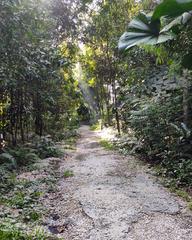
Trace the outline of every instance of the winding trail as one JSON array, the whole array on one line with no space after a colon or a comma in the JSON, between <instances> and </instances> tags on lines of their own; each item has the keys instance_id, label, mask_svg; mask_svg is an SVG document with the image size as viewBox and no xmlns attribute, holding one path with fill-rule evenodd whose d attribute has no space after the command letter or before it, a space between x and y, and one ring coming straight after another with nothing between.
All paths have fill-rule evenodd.
<instances>
[{"instance_id":1,"label":"winding trail","mask_svg":"<svg viewBox=\"0 0 192 240\"><path fill-rule=\"evenodd\" d=\"M76 151L71 153L71 158L61 163L59 172L63 172L68 169L73 171L74 177L60 179L57 193L51 198L47 198L47 201L51 201L53 208L52 220L49 220L49 225L57 227L59 236L66 240L125 240L188 240L192 239L192 215L182 200L168 192L149 171L147 167L131 156L125 157L111 151L106 151L99 145L97 133L90 131L87 126L82 126L80 129L81 136L78 142Z\"/></svg>"}]
</instances>

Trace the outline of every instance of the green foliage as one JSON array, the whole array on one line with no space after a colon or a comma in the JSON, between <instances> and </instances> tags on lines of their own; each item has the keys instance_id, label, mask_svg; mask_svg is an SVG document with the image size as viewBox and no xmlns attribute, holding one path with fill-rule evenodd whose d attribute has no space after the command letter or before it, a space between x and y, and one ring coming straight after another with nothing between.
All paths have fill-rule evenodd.
<instances>
[{"instance_id":1,"label":"green foliage","mask_svg":"<svg viewBox=\"0 0 192 240\"><path fill-rule=\"evenodd\" d=\"M30 233L25 233L21 230L16 227L12 224L10 223L6 223L8 224L0 224L0 240L9 240L7 239L14 240L44 240L48 239L48 237L43 230L39 230L37 229L34 233L28 234Z\"/></svg>"},{"instance_id":2,"label":"green foliage","mask_svg":"<svg viewBox=\"0 0 192 240\"><path fill-rule=\"evenodd\" d=\"M135 106L135 110L130 112L129 121L128 119L129 125L134 131L134 133L137 139L137 143L135 140L135 146L131 146L136 152L144 154L149 158L152 163L160 163L166 170L163 172L168 176L177 179L177 184L182 186L185 185L192 185L191 178L192 166L191 159L192 153L191 148L189 144L191 137L191 131L183 125L179 126L179 122L177 122L178 114L181 110L181 99L172 95L172 99L163 99L161 100L148 102L146 103L142 101Z\"/></svg>"},{"instance_id":3,"label":"green foliage","mask_svg":"<svg viewBox=\"0 0 192 240\"><path fill-rule=\"evenodd\" d=\"M34 162L40 159L39 158L38 154L36 154L36 150L31 148L25 147L19 147L15 148L9 148L5 150L5 152L0 155L0 159L4 159L8 165L9 166L12 168L16 168L17 166L26 165Z\"/></svg>"},{"instance_id":4,"label":"green foliage","mask_svg":"<svg viewBox=\"0 0 192 240\"><path fill-rule=\"evenodd\" d=\"M98 121L98 122L90 126L90 130L95 131L101 130L101 121Z\"/></svg>"},{"instance_id":5,"label":"green foliage","mask_svg":"<svg viewBox=\"0 0 192 240\"><path fill-rule=\"evenodd\" d=\"M65 129L64 131L56 132L54 133L52 137L53 137L53 140L58 142L59 141L65 140L64 141L64 142L68 142L72 141L72 142L79 137L79 135L77 131L78 130L71 128L73 129Z\"/></svg>"},{"instance_id":6,"label":"green foliage","mask_svg":"<svg viewBox=\"0 0 192 240\"><path fill-rule=\"evenodd\" d=\"M15 160L17 164L17 165L21 166L22 165L26 165L30 163L32 163L38 160L39 160L39 158L34 149L26 147L18 147L10 149L6 150L10 153L11 153Z\"/></svg>"},{"instance_id":7,"label":"green foliage","mask_svg":"<svg viewBox=\"0 0 192 240\"><path fill-rule=\"evenodd\" d=\"M24 221L25 223L31 221L29 222L34 222L38 221L41 217L41 213L39 209L37 207L37 202L39 197L34 197L34 192L31 192L30 188L29 186L24 188L24 184L23 186L20 181L16 180L15 180L13 184L13 187L6 190L7 192L0 190L1 193L5 194L2 196L0 201L2 205L7 206L7 209L11 209L0 216L1 223L0 224L0 239L43 239L45 238L40 238L41 234L43 237L42 232L40 235L40 231L38 231L33 234L25 233L24 229L23 228L19 229L18 226L16 227L15 223L17 222ZM19 215L14 217L13 222L12 219L12 214L11 216L12 209L20 209L20 213ZM9 184L10 185L8 181L3 183L6 188ZM6 237L10 237L11 238L6 238Z\"/></svg>"},{"instance_id":8,"label":"green foliage","mask_svg":"<svg viewBox=\"0 0 192 240\"><path fill-rule=\"evenodd\" d=\"M8 144L17 145L26 142L30 137L32 133L42 136L44 134L55 131L62 130L69 125L75 124L76 112L81 97L77 92L77 86L73 77L73 62L77 55L78 48L66 38L58 41L60 33L57 29L57 16L50 15L52 10L50 4L44 4L44 1L34 1L30 0L12 1L2 0L0 4L0 39L1 37L0 50L1 56L0 63L1 81L0 86L1 90L0 107L0 111L1 119L0 124L1 128L0 130Z\"/></svg>"},{"instance_id":9,"label":"green foliage","mask_svg":"<svg viewBox=\"0 0 192 240\"><path fill-rule=\"evenodd\" d=\"M176 194L184 199L189 202L191 199L190 195L186 192L182 190L176 190L175 192Z\"/></svg>"},{"instance_id":10,"label":"green foliage","mask_svg":"<svg viewBox=\"0 0 192 240\"><path fill-rule=\"evenodd\" d=\"M28 143L29 146L27 147L21 145L14 148L5 148L4 153L0 154L0 164L3 164L12 169L18 167L22 166L26 166L36 162L42 159L50 157L61 157L63 154L55 144L52 139L48 136L43 136L45 137L35 137L31 143ZM74 133L72 134L71 132L71 136L75 134Z\"/></svg>"},{"instance_id":11,"label":"green foliage","mask_svg":"<svg viewBox=\"0 0 192 240\"><path fill-rule=\"evenodd\" d=\"M190 0L164 0L163 2L158 5L155 9L153 13L153 15L152 19L155 20L159 19L163 16L176 17L184 13L184 12L188 12L188 11L192 10L192 1Z\"/></svg>"},{"instance_id":12,"label":"green foliage","mask_svg":"<svg viewBox=\"0 0 192 240\"><path fill-rule=\"evenodd\" d=\"M65 170L63 176L64 174L64 178L67 178L75 176L74 175L73 171L71 170Z\"/></svg>"},{"instance_id":13,"label":"green foliage","mask_svg":"<svg viewBox=\"0 0 192 240\"><path fill-rule=\"evenodd\" d=\"M11 239L20 240L27 239L25 240L30 240L32 239L28 236L24 234L20 231L16 229L12 228L13 229L1 229L1 225L0 228L0 239L3 240Z\"/></svg>"},{"instance_id":14,"label":"green foliage","mask_svg":"<svg viewBox=\"0 0 192 240\"><path fill-rule=\"evenodd\" d=\"M192 1L185 1L169 0L165 0L155 8L152 15L146 15L145 13L141 13L136 17L129 23L127 32L124 33L121 37L118 44L119 50L127 50L132 47L138 45L145 44L150 45L154 45L166 42L175 38L175 33L174 29L176 25L185 24L191 19L191 14L187 12L192 10ZM163 27L163 22L160 18L164 16L167 18L176 17L176 19L172 20ZM168 21L166 18L164 22Z\"/></svg>"},{"instance_id":15,"label":"green foliage","mask_svg":"<svg viewBox=\"0 0 192 240\"><path fill-rule=\"evenodd\" d=\"M44 177L40 179L35 179L27 180L19 178L20 174L17 177L18 171L13 174L9 171L4 173L1 177L0 188L0 203L5 211L0 213L0 239L4 240L11 239L16 239L20 240L25 239L35 240L44 239L53 239L49 236L41 229L36 228L41 221L42 216L46 213L46 210L41 203L40 199L43 194L49 191L49 185L54 183L54 188L56 189L55 183L56 179L52 171L47 172L48 177ZM26 176L31 176L29 173L29 169L27 169ZM44 171L49 171L50 170L45 168ZM40 171L40 169L36 169L36 171ZM33 172L30 173L33 174Z\"/></svg>"},{"instance_id":16,"label":"green foliage","mask_svg":"<svg viewBox=\"0 0 192 240\"><path fill-rule=\"evenodd\" d=\"M15 159L10 153L4 152L5 153L1 153L0 156L0 164L7 163L5 164L9 164L15 167L16 167L16 163Z\"/></svg>"},{"instance_id":17,"label":"green foliage","mask_svg":"<svg viewBox=\"0 0 192 240\"><path fill-rule=\"evenodd\" d=\"M144 14L145 13L140 13L135 19L130 22L128 27L128 31L124 33L121 37L119 41L118 47L120 51L129 49L130 48L134 46L144 44L153 45L158 44L174 39L174 35L172 33L166 32L160 32L160 21L152 22L151 21L151 17Z\"/></svg>"},{"instance_id":18,"label":"green foliage","mask_svg":"<svg viewBox=\"0 0 192 240\"><path fill-rule=\"evenodd\" d=\"M114 146L110 141L106 140L105 141L104 139L100 141L100 145L106 149L109 150L114 150Z\"/></svg>"},{"instance_id":19,"label":"green foliage","mask_svg":"<svg viewBox=\"0 0 192 240\"><path fill-rule=\"evenodd\" d=\"M108 126L115 124L119 126L117 103L118 81L126 76L124 70L126 68L119 59L116 47L118 37L125 28L125 17L128 21L139 9L139 3L133 0L128 1L126 0L122 0L120 4L118 0L112 1L108 0L106 1L102 1L99 5L98 11L96 10L92 12L89 17L92 19L92 23L88 25L85 31L85 43L84 50L80 58L83 72L83 80L89 84L91 83L91 88L98 106L99 114L97 117L102 119L102 123Z\"/></svg>"},{"instance_id":20,"label":"green foliage","mask_svg":"<svg viewBox=\"0 0 192 240\"><path fill-rule=\"evenodd\" d=\"M131 135L126 135L124 134L123 136L116 138L118 139L113 139L113 141L112 142L116 150L117 149L122 155L132 154L139 151L142 147L142 143L134 136L130 134Z\"/></svg>"},{"instance_id":21,"label":"green foliage","mask_svg":"<svg viewBox=\"0 0 192 240\"><path fill-rule=\"evenodd\" d=\"M34 148L35 148L37 153L39 157L43 159L43 158L54 157L58 157L62 155L62 154L59 150L55 145L51 138L49 137L40 137L42 138L35 139L34 142Z\"/></svg>"},{"instance_id":22,"label":"green foliage","mask_svg":"<svg viewBox=\"0 0 192 240\"><path fill-rule=\"evenodd\" d=\"M192 212L192 200L188 205L189 208Z\"/></svg>"},{"instance_id":23,"label":"green foliage","mask_svg":"<svg viewBox=\"0 0 192 240\"><path fill-rule=\"evenodd\" d=\"M42 215L43 214L35 210L31 210L31 212L29 209L26 213L25 217L24 218L25 221L30 221L35 222L39 220L40 218L41 220Z\"/></svg>"},{"instance_id":24,"label":"green foliage","mask_svg":"<svg viewBox=\"0 0 192 240\"><path fill-rule=\"evenodd\" d=\"M39 198L41 195L39 194L37 195L35 190L31 191L33 192L28 192L28 187L27 190L23 189L21 183L19 186L19 184L16 180L14 184L14 186L18 189L13 191L15 192L11 193L13 194L8 196L4 196L1 198L1 202L5 205L13 207L20 209L26 208L30 208ZM31 212L27 211L28 219L30 215L33 215L33 212L29 213ZM37 214L40 216L40 213ZM32 220L34 220L33 218ZM19 189L20 188L22 189Z\"/></svg>"}]
</instances>

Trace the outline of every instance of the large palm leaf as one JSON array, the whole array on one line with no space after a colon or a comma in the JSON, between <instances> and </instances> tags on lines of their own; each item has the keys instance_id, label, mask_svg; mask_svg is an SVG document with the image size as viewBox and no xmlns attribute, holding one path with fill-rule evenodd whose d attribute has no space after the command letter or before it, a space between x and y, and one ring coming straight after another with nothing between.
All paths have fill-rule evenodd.
<instances>
[{"instance_id":1,"label":"large palm leaf","mask_svg":"<svg viewBox=\"0 0 192 240\"><path fill-rule=\"evenodd\" d=\"M165 0L155 8L152 18L152 20L156 20L161 18L162 16L177 17L181 15L185 12L191 11L192 9L192 0Z\"/></svg>"},{"instance_id":2,"label":"large palm leaf","mask_svg":"<svg viewBox=\"0 0 192 240\"><path fill-rule=\"evenodd\" d=\"M175 38L173 31L171 31L174 26L180 24L185 24L192 16L190 11L192 10L192 0L164 0L161 4L156 7L152 16L149 16L143 13L139 13L137 17L132 20L128 26L128 30L121 37L119 41L118 46L119 50L126 50L136 45L145 44L149 44L153 45L157 44L162 43ZM161 29L161 16L177 17ZM179 14L183 14L179 16Z\"/></svg>"},{"instance_id":3,"label":"large palm leaf","mask_svg":"<svg viewBox=\"0 0 192 240\"><path fill-rule=\"evenodd\" d=\"M136 18L131 21L128 27L128 31L123 34L120 39L119 42L118 46L119 50L126 50L136 45L145 44L150 44L152 45L162 43L166 41L170 40L174 38L174 34L166 31L160 32L160 22L159 20L153 21L151 21L151 17L148 16L143 13L140 13Z\"/></svg>"}]
</instances>

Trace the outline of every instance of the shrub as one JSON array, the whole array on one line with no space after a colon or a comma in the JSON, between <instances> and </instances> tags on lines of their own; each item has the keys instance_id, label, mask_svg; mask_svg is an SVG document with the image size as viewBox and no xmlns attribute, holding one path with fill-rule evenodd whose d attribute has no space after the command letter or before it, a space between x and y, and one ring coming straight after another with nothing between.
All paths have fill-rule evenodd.
<instances>
[{"instance_id":1,"label":"shrub","mask_svg":"<svg viewBox=\"0 0 192 240\"><path fill-rule=\"evenodd\" d=\"M13 156L17 164L17 165L21 166L22 165L28 165L30 163L37 161L39 159L38 154L37 154L35 149L27 147L20 146L22 147L18 147L11 149L7 149L7 152Z\"/></svg>"},{"instance_id":2,"label":"shrub","mask_svg":"<svg viewBox=\"0 0 192 240\"><path fill-rule=\"evenodd\" d=\"M55 132L53 135L53 137L54 141L58 141L67 140L72 138L76 139L78 136L77 130L73 129L66 129L63 131Z\"/></svg>"},{"instance_id":3,"label":"shrub","mask_svg":"<svg viewBox=\"0 0 192 240\"><path fill-rule=\"evenodd\" d=\"M26 165L30 163L34 162L39 159L38 155L35 153L35 149L28 148L24 147L15 147L17 148L9 149L11 148L6 149L4 153L0 154L0 164L4 164L5 165L9 168L16 168L16 166ZM2 168L2 165L1 166Z\"/></svg>"},{"instance_id":4,"label":"shrub","mask_svg":"<svg viewBox=\"0 0 192 240\"><path fill-rule=\"evenodd\" d=\"M33 140L33 146L36 150L37 155L41 158L53 157L57 157L61 156L61 153L55 145L51 138L48 136L45 137L37 138Z\"/></svg>"},{"instance_id":5,"label":"shrub","mask_svg":"<svg viewBox=\"0 0 192 240\"><path fill-rule=\"evenodd\" d=\"M9 164L14 167L16 166L16 161L14 157L9 153L7 152L3 152L5 153L1 153L0 156L0 164L8 164L9 166Z\"/></svg>"},{"instance_id":6,"label":"shrub","mask_svg":"<svg viewBox=\"0 0 192 240\"><path fill-rule=\"evenodd\" d=\"M192 185L192 150L191 146L192 138L191 132L181 121L182 107L181 102L181 98L172 94L171 98L152 99L148 99L145 101L139 100L132 105L132 110L125 117L128 125L133 129L137 141L132 141L132 149L135 149L137 153L145 154L152 164L160 164L165 169L164 173L168 176L176 179L178 185Z\"/></svg>"},{"instance_id":7,"label":"shrub","mask_svg":"<svg viewBox=\"0 0 192 240\"><path fill-rule=\"evenodd\" d=\"M12 169L16 167L17 166L24 166L28 165L37 161L41 158L41 159L49 157L60 157L63 153L57 148L52 140L49 136L45 137L35 137L32 142L27 144L23 146L18 146L14 148L6 148L3 153L0 154L0 161L1 167L2 169L2 164L6 167Z\"/></svg>"}]
</instances>

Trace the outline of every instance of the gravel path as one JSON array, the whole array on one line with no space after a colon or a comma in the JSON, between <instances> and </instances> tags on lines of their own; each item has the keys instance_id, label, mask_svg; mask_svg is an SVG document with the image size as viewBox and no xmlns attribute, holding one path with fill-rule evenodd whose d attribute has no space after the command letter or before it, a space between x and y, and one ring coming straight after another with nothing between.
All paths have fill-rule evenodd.
<instances>
[{"instance_id":1,"label":"gravel path","mask_svg":"<svg viewBox=\"0 0 192 240\"><path fill-rule=\"evenodd\" d=\"M82 126L80 130L81 137L77 144L77 150L71 153L72 157L61 163L60 172L68 170L72 170L75 176L60 180L57 192L53 195L48 196L45 202L52 204L52 213L47 221L50 231L56 234L66 240L124 240L188 240L192 239L192 215L190 211L186 209L185 203L180 199L170 193L162 186L158 183L155 177L150 174L148 168L132 157L123 157L111 151L107 151L99 146L97 133L91 132L87 126Z\"/></svg>"}]
</instances>

